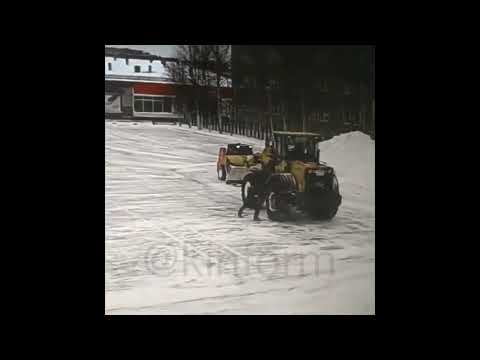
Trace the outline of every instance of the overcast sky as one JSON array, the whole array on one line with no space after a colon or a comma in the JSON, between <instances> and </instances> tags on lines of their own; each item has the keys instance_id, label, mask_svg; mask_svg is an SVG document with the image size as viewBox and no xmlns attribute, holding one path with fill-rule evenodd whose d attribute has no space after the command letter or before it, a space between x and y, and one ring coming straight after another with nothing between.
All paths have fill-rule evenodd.
<instances>
[{"instance_id":1,"label":"overcast sky","mask_svg":"<svg viewBox=\"0 0 480 360\"><path fill-rule=\"evenodd\" d=\"M127 48L146 51L152 54L159 56L163 56L167 57L170 56L174 56L175 52L174 49L175 45L104 45L110 47L123 48Z\"/></svg>"}]
</instances>

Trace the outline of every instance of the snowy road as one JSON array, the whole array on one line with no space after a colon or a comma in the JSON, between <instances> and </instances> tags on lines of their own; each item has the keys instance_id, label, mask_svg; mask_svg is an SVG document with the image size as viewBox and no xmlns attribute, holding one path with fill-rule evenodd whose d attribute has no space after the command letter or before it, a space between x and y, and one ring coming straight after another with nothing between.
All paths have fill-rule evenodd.
<instances>
[{"instance_id":1,"label":"snowy road","mask_svg":"<svg viewBox=\"0 0 480 360\"><path fill-rule=\"evenodd\" d=\"M343 202L336 217L330 222L315 221L302 217L297 222L277 223L269 221L264 210L260 215L263 221L257 223L252 221L252 210L246 210L244 218L237 218L236 213L241 204L240 188L217 181L216 160L219 146L238 140L254 145L256 150L261 150L262 142L252 138L233 137L170 125L157 125L107 122L105 126L106 156L105 220L106 224L105 257L105 314L373 314L375 310L375 223L374 142L360 132L343 135L322 144L321 158L335 167L339 179Z\"/></svg>"}]
</instances>

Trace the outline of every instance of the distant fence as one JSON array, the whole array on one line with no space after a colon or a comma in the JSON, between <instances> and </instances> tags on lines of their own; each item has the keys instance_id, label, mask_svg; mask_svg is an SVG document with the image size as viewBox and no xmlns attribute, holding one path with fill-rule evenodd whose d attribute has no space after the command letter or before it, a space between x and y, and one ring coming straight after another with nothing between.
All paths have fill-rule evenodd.
<instances>
[{"instance_id":1,"label":"distant fence","mask_svg":"<svg viewBox=\"0 0 480 360\"><path fill-rule=\"evenodd\" d=\"M257 114L252 113L247 116L238 117L235 121L235 116L228 114L223 115L221 123L215 113L208 113L202 112L197 116L196 112L192 111L186 113L184 117L178 120L178 125L196 126L200 129L205 129L209 131L217 131L221 133L233 135L239 135L256 138L262 140L271 139L271 129L269 124L266 120L260 121L255 120ZM363 128L360 124L352 124L341 127L331 128L322 128L308 129L308 131L317 132L324 136L325 140L339 134L352 131L361 131L367 134L373 139L375 139L375 130ZM283 130L278 119L274 122L275 130Z\"/></svg>"},{"instance_id":2,"label":"distant fence","mask_svg":"<svg viewBox=\"0 0 480 360\"><path fill-rule=\"evenodd\" d=\"M201 113L197 116L196 112L187 112L183 118L179 119L178 123L180 126L185 125L198 127L200 129L204 129L232 135L241 135L255 138L263 140L267 137L270 138L271 134L270 127L266 124L264 122L251 120L239 119L235 121L234 116L223 114L220 122L216 113Z\"/></svg>"}]
</instances>

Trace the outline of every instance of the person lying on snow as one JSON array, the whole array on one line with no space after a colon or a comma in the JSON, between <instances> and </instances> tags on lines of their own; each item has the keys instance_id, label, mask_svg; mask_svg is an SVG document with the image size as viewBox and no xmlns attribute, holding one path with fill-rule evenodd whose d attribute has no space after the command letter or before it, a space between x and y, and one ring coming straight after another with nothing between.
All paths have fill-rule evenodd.
<instances>
[{"instance_id":1,"label":"person lying on snow","mask_svg":"<svg viewBox=\"0 0 480 360\"><path fill-rule=\"evenodd\" d=\"M250 197L245 202L238 211L238 217L242 217L243 212L246 207L254 207L254 221L260 221L259 214L262 206L265 201L268 194L266 184L268 179L274 171L277 160L276 153L271 145L265 148L258 158L261 165L261 170L255 171L254 174L253 186L251 189Z\"/></svg>"}]
</instances>

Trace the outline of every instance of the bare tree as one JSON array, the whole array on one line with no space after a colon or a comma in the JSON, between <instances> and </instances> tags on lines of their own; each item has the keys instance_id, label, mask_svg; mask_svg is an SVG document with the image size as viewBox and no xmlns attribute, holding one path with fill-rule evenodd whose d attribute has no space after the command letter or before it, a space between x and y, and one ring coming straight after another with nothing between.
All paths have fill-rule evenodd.
<instances>
[{"instance_id":1,"label":"bare tree","mask_svg":"<svg viewBox=\"0 0 480 360\"><path fill-rule=\"evenodd\" d=\"M191 86L191 92L188 92L193 95L193 100L195 108L195 112L197 121L197 125L201 130L202 126L200 115L200 99L203 93L202 87L208 86L209 82L206 73L210 49L207 45L177 45L175 55L177 62L166 67L170 77L173 81ZM186 116L186 104L184 101L184 113ZM185 92L185 97L189 98L187 92ZM191 126L191 120L188 125Z\"/></svg>"},{"instance_id":2,"label":"bare tree","mask_svg":"<svg viewBox=\"0 0 480 360\"><path fill-rule=\"evenodd\" d=\"M211 65L213 70L215 74L216 86L216 104L218 121L220 133L222 133L223 129L222 119L221 102L221 87L227 85L227 78L230 77L231 67L231 50L230 45L209 45L209 56L212 62Z\"/></svg>"},{"instance_id":3,"label":"bare tree","mask_svg":"<svg viewBox=\"0 0 480 360\"><path fill-rule=\"evenodd\" d=\"M216 112L219 132L222 132L223 128L222 120L221 91L222 86L226 86L231 73L231 52L230 45L177 45L175 56L178 63L173 63L167 67L170 78L174 81L184 84L189 85L193 99L198 127L201 129L203 125L204 116L200 116L201 103L208 104L208 92L204 89L213 85L216 87ZM184 106L184 113L186 112Z\"/></svg>"}]
</instances>

